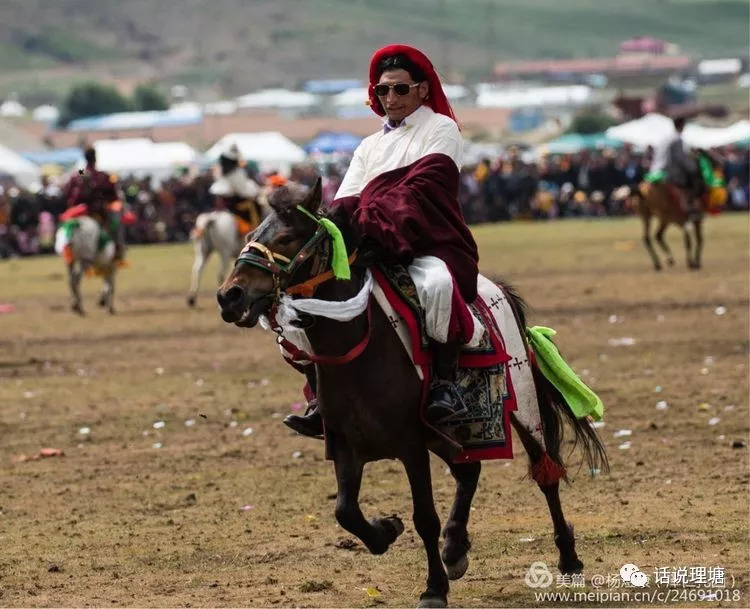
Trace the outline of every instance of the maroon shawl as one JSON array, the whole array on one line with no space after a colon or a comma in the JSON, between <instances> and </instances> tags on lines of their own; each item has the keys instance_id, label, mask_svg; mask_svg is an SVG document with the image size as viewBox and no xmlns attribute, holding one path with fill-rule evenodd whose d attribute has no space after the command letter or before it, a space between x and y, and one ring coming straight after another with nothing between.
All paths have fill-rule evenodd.
<instances>
[{"instance_id":1,"label":"maroon shawl","mask_svg":"<svg viewBox=\"0 0 750 609\"><path fill-rule=\"evenodd\" d=\"M355 231L362 237L367 236L377 242L387 255L407 265L416 257L428 255L436 256L444 261L453 275L460 292L467 303L473 302L477 294L478 256L476 243L464 219L457 197L459 186L459 171L453 160L445 154L433 153L423 157L411 165L380 174L369 182L359 196L344 197L333 203L344 207Z\"/></svg>"}]
</instances>

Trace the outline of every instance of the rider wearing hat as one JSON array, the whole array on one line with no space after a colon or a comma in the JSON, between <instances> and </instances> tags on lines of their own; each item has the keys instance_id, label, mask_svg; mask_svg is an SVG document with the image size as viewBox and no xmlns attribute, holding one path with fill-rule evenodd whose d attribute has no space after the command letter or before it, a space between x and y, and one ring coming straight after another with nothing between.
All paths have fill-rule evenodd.
<instances>
[{"instance_id":1,"label":"rider wearing hat","mask_svg":"<svg viewBox=\"0 0 750 609\"><path fill-rule=\"evenodd\" d=\"M455 388L458 357L462 346L482 330L467 307L477 296L478 255L476 244L464 220L458 200L458 191L463 142L455 117L432 63L421 51L405 45L391 45L378 50L371 59L369 73L369 103L374 112L383 118L382 128L364 140L356 150L333 204L343 207L360 239L360 253L371 261L395 262L406 266L416 287L420 302L425 310L426 331L433 343L434 358L431 387L426 414L433 424L466 411ZM290 415L284 420L287 425L306 436L322 433L322 421L316 409L304 417Z\"/></svg>"},{"instance_id":2,"label":"rider wearing hat","mask_svg":"<svg viewBox=\"0 0 750 609\"><path fill-rule=\"evenodd\" d=\"M239 150L236 144L232 144L229 148L222 152L219 158L220 176L210 187L209 192L225 207L234 214L237 220L238 231L243 234L250 232L260 221L260 213L256 200L260 191L258 185L250 178L242 165Z\"/></svg>"}]
</instances>

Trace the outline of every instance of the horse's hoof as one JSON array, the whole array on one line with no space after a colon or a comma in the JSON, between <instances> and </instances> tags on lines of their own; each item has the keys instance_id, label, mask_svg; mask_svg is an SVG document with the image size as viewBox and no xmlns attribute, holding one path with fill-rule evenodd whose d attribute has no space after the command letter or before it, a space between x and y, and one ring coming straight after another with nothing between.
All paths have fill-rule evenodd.
<instances>
[{"instance_id":1,"label":"horse's hoof","mask_svg":"<svg viewBox=\"0 0 750 609\"><path fill-rule=\"evenodd\" d=\"M663 269L662 268L660 265L655 265L654 267L654 271L659 272Z\"/></svg>"},{"instance_id":2,"label":"horse's hoof","mask_svg":"<svg viewBox=\"0 0 750 609\"><path fill-rule=\"evenodd\" d=\"M114 315L116 314L116 310L114 308L110 308L108 311L110 315Z\"/></svg>"},{"instance_id":3,"label":"horse's hoof","mask_svg":"<svg viewBox=\"0 0 750 609\"><path fill-rule=\"evenodd\" d=\"M385 553L388 549L404 531L404 526L401 520L396 516L393 516L385 518L371 520L370 523L378 532L377 540L373 543L367 545L368 549L372 554L377 555Z\"/></svg>"},{"instance_id":4,"label":"horse's hoof","mask_svg":"<svg viewBox=\"0 0 750 609\"><path fill-rule=\"evenodd\" d=\"M98 302L98 306L102 308L104 308L107 304L107 300L106 295L102 295L99 300Z\"/></svg>"},{"instance_id":5,"label":"horse's hoof","mask_svg":"<svg viewBox=\"0 0 750 609\"><path fill-rule=\"evenodd\" d=\"M77 304L73 304L71 307L71 310L79 315L83 317L85 316L85 313L81 305Z\"/></svg>"},{"instance_id":6,"label":"horse's hoof","mask_svg":"<svg viewBox=\"0 0 750 609\"><path fill-rule=\"evenodd\" d=\"M673 259L669 259L668 261L667 259L667 264L671 267L675 265L675 261Z\"/></svg>"},{"instance_id":7,"label":"horse's hoof","mask_svg":"<svg viewBox=\"0 0 750 609\"><path fill-rule=\"evenodd\" d=\"M558 564L558 568L563 575L574 574L579 574L583 572L584 566L583 562L576 557L571 560L562 561Z\"/></svg>"},{"instance_id":8,"label":"horse's hoof","mask_svg":"<svg viewBox=\"0 0 750 609\"><path fill-rule=\"evenodd\" d=\"M395 515L383 519L382 522L390 526L393 530L394 534L394 540L404 532L404 525L401 519Z\"/></svg>"},{"instance_id":9,"label":"horse's hoof","mask_svg":"<svg viewBox=\"0 0 750 609\"><path fill-rule=\"evenodd\" d=\"M187 305L190 307L195 307L196 303L196 297L194 296L189 296L187 299Z\"/></svg>"},{"instance_id":10,"label":"horse's hoof","mask_svg":"<svg viewBox=\"0 0 750 609\"><path fill-rule=\"evenodd\" d=\"M450 580L457 580L461 578L465 574L467 570L469 565L469 561L468 556L465 554L457 560L453 565L449 565L444 563L447 575Z\"/></svg>"},{"instance_id":11,"label":"horse's hoof","mask_svg":"<svg viewBox=\"0 0 750 609\"><path fill-rule=\"evenodd\" d=\"M425 592L420 598L417 608L422 609L432 608L441 609L447 607L447 599L445 595L441 595L433 592Z\"/></svg>"}]
</instances>

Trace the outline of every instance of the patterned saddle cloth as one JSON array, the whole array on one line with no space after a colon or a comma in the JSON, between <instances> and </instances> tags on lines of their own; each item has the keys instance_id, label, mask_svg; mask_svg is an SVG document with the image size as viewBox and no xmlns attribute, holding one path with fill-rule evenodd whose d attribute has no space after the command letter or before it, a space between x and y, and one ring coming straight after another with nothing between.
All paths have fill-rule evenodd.
<instances>
[{"instance_id":1,"label":"patterned saddle cloth","mask_svg":"<svg viewBox=\"0 0 750 609\"><path fill-rule=\"evenodd\" d=\"M541 438L541 424L527 348L508 298L502 288L480 275L478 281L478 297L470 307L474 315L484 326L485 332L479 345L473 348L465 347L459 358L457 389L468 410L466 414L441 424L436 431L459 443L463 450L454 461L461 462L495 459L508 459L513 457L510 427L510 412L517 411L516 416L536 437ZM402 268L372 268L375 282L372 294L387 316L414 364L418 375L423 383L423 420L428 424L424 414L430 382L432 356L425 331L424 312L419 303L415 287L406 269Z\"/></svg>"}]
</instances>

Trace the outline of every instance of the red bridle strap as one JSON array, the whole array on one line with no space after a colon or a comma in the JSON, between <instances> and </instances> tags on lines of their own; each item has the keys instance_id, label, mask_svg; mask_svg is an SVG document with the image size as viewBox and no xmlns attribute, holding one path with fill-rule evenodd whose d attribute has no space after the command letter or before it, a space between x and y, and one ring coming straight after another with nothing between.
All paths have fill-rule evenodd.
<instances>
[{"instance_id":1,"label":"red bridle strap","mask_svg":"<svg viewBox=\"0 0 750 609\"><path fill-rule=\"evenodd\" d=\"M368 345L371 337L372 325L372 305L370 300L367 306L367 330L363 338L351 349L346 354L335 356L309 354L299 348L279 333L277 337L278 344L286 351L290 354L289 360L293 362L308 361L319 364L338 365L350 362L360 356ZM270 319L275 325L275 315Z\"/></svg>"}]
</instances>

